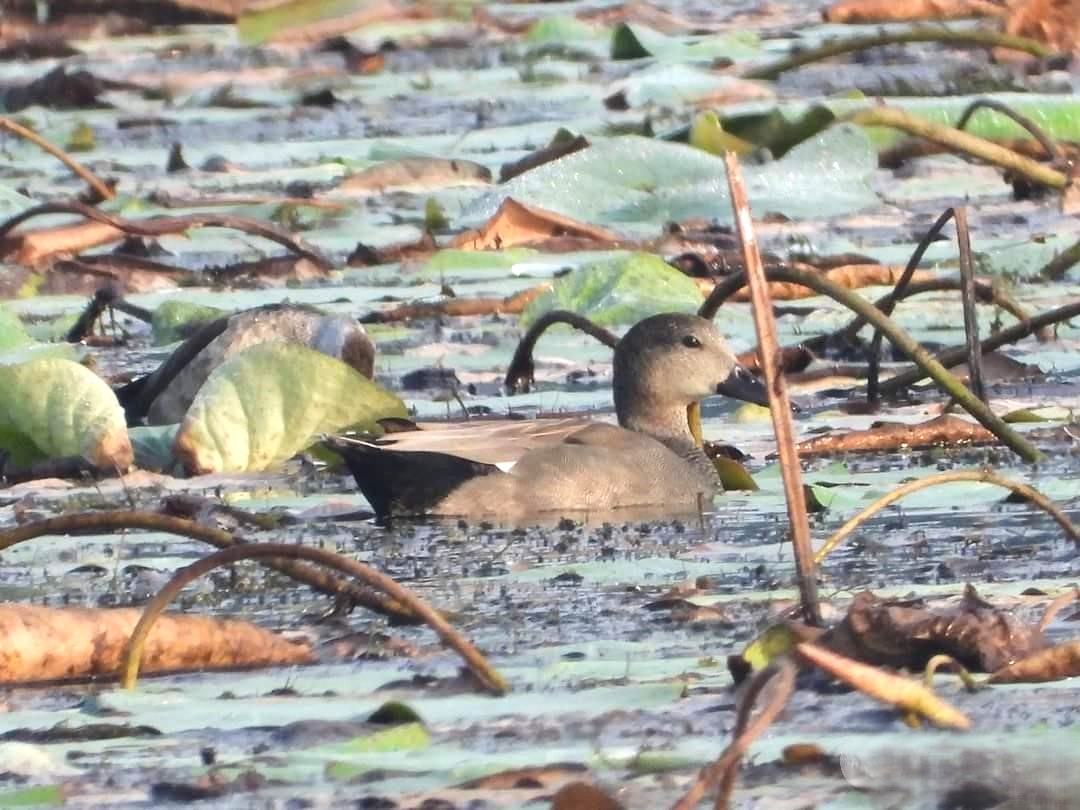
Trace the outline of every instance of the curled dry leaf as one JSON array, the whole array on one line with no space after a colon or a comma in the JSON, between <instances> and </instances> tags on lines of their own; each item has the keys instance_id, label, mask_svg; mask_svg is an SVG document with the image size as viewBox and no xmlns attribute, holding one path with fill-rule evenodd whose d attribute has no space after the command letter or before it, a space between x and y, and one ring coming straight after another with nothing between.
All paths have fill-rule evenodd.
<instances>
[{"instance_id":1,"label":"curled dry leaf","mask_svg":"<svg viewBox=\"0 0 1080 810\"><path fill-rule=\"evenodd\" d=\"M933 613L917 603L894 600L883 600L866 591L856 595L844 620L829 631L819 643L823 646L871 664L922 670L937 654L950 656L972 671L991 672L1010 662L1027 656L1043 647L1045 642L1040 632L980 599L974 589L968 586L963 599L955 609Z\"/></svg>"},{"instance_id":2,"label":"curled dry leaf","mask_svg":"<svg viewBox=\"0 0 1080 810\"><path fill-rule=\"evenodd\" d=\"M490 185L493 173L486 167L473 161L458 159L428 158L404 158L380 163L348 176L332 189L332 194L357 195L375 194L391 189L416 193L450 187L470 185Z\"/></svg>"},{"instance_id":3,"label":"curled dry leaf","mask_svg":"<svg viewBox=\"0 0 1080 810\"><path fill-rule=\"evenodd\" d=\"M1052 46L1061 53L1073 53L1080 47L1080 0L1020 0L1011 4L1005 23L1005 31L1009 34L1027 37Z\"/></svg>"},{"instance_id":4,"label":"curled dry leaf","mask_svg":"<svg viewBox=\"0 0 1080 810\"><path fill-rule=\"evenodd\" d=\"M1080 641L1072 641L1042 650L996 671L991 675L988 682L993 684L1031 682L1045 682L1080 676Z\"/></svg>"},{"instance_id":5,"label":"curled dry leaf","mask_svg":"<svg viewBox=\"0 0 1080 810\"><path fill-rule=\"evenodd\" d=\"M870 697L926 719L938 726L965 730L971 727L971 721L967 716L920 683L837 654L811 643L805 642L798 644L796 650L803 659L833 676L849 684Z\"/></svg>"},{"instance_id":6,"label":"curled dry leaf","mask_svg":"<svg viewBox=\"0 0 1080 810\"><path fill-rule=\"evenodd\" d=\"M813 266L800 263L792 263L796 267L817 272L847 289L859 289L870 286L890 286L895 284L903 273L904 267L870 264L857 264L841 266L819 271ZM799 284L788 282L773 281L768 284L770 297L774 300L795 300L817 296L819 293ZM707 279L695 279L704 295L708 295L716 285L714 281ZM917 271L912 278L912 282L922 282L938 278L929 271ZM749 288L743 287L729 298L733 301L748 301L750 297Z\"/></svg>"},{"instance_id":7,"label":"curled dry leaf","mask_svg":"<svg viewBox=\"0 0 1080 810\"><path fill-rule=\"evenodd\" d=\"M952 415L943 415L918 424L886 423L863 430L824 434L799 443L798 450L800 456L853 452L878 452L941 445L979 444L996 443L998 438L983 426Z\"/></svg>"},{"instance_id":8,"label":"curled dry leaf","mask_svg":"<svg viewBox=\"0 0 1080 810\"><path fill-rule=\"evenodd\" d=\"M50 608L19 604L7 604L0 607L0 681L7 683L52 680L64 678L112 675L118 672L128 638L143 612L138 609L116 609ZM291 642L247 622L185 615L168 615L160 618L149 636L145 654L146 670L152 672L245 666L261 666L311 663L314 659L309 648Z\"/></svg>"},{"instance_id":9,"label":"curled dry leaf","mask_svg":"<svg viewBox=\"0 0 1080 810\"><path fill-rule=\"evenodd\" d=\"M853 24L886 22L929 21L974 17L1000 17L1007 13L1006 4L989 0L898 0L842 0L823 10L823 17L827 22Z\"/></svg>"},{"instance_id":10,"label":"curled dry leaf","mask_svg":"<svg viewBox=\"0 0 1080 810\"><path fill-rule=\"evenodd\" d=\"M477 230L462 233L451 242L452 246L468 250L496 250L513 246L540 242L556 237L575 237L595 241L610 247L618 243L620 238L614 233L604 228L586 223L540 208L523 204L508 197L489 220Z\"/></svg>"}]
</instances>

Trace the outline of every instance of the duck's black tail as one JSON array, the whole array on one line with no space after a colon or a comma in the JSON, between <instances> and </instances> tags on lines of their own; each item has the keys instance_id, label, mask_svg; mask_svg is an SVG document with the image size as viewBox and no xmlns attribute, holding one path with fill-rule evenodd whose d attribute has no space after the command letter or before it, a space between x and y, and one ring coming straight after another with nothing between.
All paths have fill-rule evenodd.
<instances>
[{"instance_id":1,"label":"duck's black tail","mask_svg":"<svg viewBox=\"0 0 1080 810\"><path fill-rule=\"evenodd\" d=\"M379 521L391 517L414 516L426 514L448 495L468 480L480 476L501 472L497 466L476 462L445 453L425 451L406 451L387 449L371 443L335 436L325 438L323 443L343 457L358 486L373 508Z\"/></svg>"}]
</instances>

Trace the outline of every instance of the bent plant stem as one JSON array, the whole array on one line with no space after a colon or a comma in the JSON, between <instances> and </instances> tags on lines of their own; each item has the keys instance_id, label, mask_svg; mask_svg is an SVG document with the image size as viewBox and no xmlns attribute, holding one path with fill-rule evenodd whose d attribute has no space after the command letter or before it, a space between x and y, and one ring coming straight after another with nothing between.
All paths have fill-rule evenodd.
<instances>
[{"instance_id":1,"label":"bent plant stem","mask_svg":"<svg viewBox=\"0 0 1080 810\"><path fill-rule=\"evenodd\" d=\"M927 26L916 26L903 31L887 32L828 41L818 47L804 50L769 64L745 72L741 77L745 79L774 79L786 71L836 56L892 44L931 42L986 47L1003 47L1024 52L1043 59L1054 56L1056 52L1047 45L1028 38L1010 35L987 29L957 30Z\"/></svg>"},{"instance_id":2,"label":"bent plant stem","mask_svg":"<svg viewBox=\"0 0 1080 810\"><path fill-rule=\"evenodd\" d=\"M1065 159L1059 147L1034 121L1000 101L988 98L979 98L971 102L962 113L955 126L957 130L963 130L977 111L981 109L991 109L1009 118L1028 132L1042 147L1053 164L1057 166L1065 166Z\"/></svg>"},{"instance_id":3,"label":"bent plant stem","mask_svg":"<svg viewBox=\"0 0 1080 810\"><path fill-rule=\"evenodd\" d=\"M0 130L5 130L34 144L59 160L88 185L95 194L102 199L107 200L115 198L115 192L99 178L63 150L43 138L35 132L6 117L0 117Z\"/></svg>"},{"instance_id":4,"label":"bent plant stem","mask_svg":"<svg viewBox=\"0 0 1080 810\"><path fill-rule=\"evenodd\" d=\"M460 655L479 682L492 694L501 695L510 690L508 684L476 648L444 619L441 614L410 590L372 567L326 550L311 547L266 543L244 545L218 551L178 571L148 605L130 637L125 652L122 671L122 683L125 689L133 689L136 682L145 641L156 618L187 584L215 568L247 559L282 558L307 561L331 568L361 580L367 585L405 606L434 630L446 644Z\"/></svg>"},{"instance_id":5,"label":"bent plant stem","mask_svg":"<svg viewBox=\"0 0 1080 810\"><path fill-rule=\"evenodd\" d=\"M780 352L768 284L757 243L748 199L737 156L729 150L724 157L732 206L751 296L752 312L759 345L758 355L765 382L780 462L804 618L810 626L819 626L821 621L805 494L801 479L801 469L791 418L791 403L780 367Z\"/></svg>"},{"instance_id":6,"label":"bent plant stem","mask_svg":"<svg viewBox=\"0 0 1080 810\"><path fill-rule=\"evenodd\" d=\"M891 316L896 304L904 297L911 279L933 239L938 235L948 221L954 217L955 211L950 207L943 212L921 239L909 259L904 271L890 295L882 299L876 304L885 316ZM879 400L879 376L882 333L879 329L875 329L867 354L869 369L867 379L867 402L874 405ZM853 338L865 321L856 317L848 328L854 330L849 333Z\"/></svg>"},{"instance_id":7,"label":"bent plant stem","mask_svg":"<svg viewBox=\"0 0 1080 810\"><path fill-rule=\"evenodd\" d=\"M508 393L516 393L520 390L527 392L534 380L534 369L533 354L536 344L545 331L552 326L559 323L568 325L591 336L610 348L614 348L619 340L618 336L603 327L596 325L586 317L566 310L552 310L541 315L529 328L519 342L505 376L504 385Z\"/></svg>"},{"instance_id":8,"label":"bent plant stem","mask_svg":"<svg viewBox=\"0 0 1080 810\"><path fill-rule=\"evenodd\" d=\"M134 510L108 510L104 511L70 514L24 524L0 532L0 551L27 540L46 535L61 535L79 532L111 532L124 529L140 529L170 533L201 541L222 549L250 545L227 532L189 520L159 513ZM265 565L324 594L348 599L356 604L386 616L414 623L419 619L404 605L392 599L330 575L311 566L290 561L270 560Z\"/></svg>"},{"instance_id":9,"label":"bent plant stem","mask_svg":"<svg viewBox=\"0 0 1080 810\"><path fill-rule=\"evenodd\" d=\"M736 769L742 757L757 738L769 727L785 706L794 690L796 670L789 658L779 660L777 664L756 672L748 684L740 702L733 735L734 739L716 762L703 768L688 792L673 806L671 810L691 810L699 806L703 798L719 783L720 787L715 808L726 808L733 787ZM750 719L755 703L766 686L775 677L776 686L771 701L751 723Z\"/></svg>"},{"instance_id":10,"label":"bent plant stem","mask_svg":"<svg viewBox=\"0 0 1080 810\"><path fill-rule=\"evenodd\" d=\"M1039 272L1039 277L1048 281L1062 281L1069 269L1080 262L1080 241L1077 242L1050 260Z\"/></svg>"},{"instance_id":11,"label":"bent plant stem","mask_svg":"<svg viewBox=\"0 0 1080 810\"><path fill-rule=\"evenodd\" d=\"M1004 443L1030 463L1043 458L1043 454L996 415L910 335L863 297L816 273L792 267L779 267L768 270L767 278L801 284L833 299L881 330L891 343L907 355L920 368L915 380L930 376L944 392L956 399L958 403ZM711 293L698 312L715 311ZM1032 331L1046 324L1036 322L1039 318L1033 318L1026 325L1036 324ZM717 286L715 291L734 283L730 279ZM997 339L1010 330L1005 330L989 340ZM1076 311L1080 314L1080 304L1075 304Z\"/></svg>"},{"instance_id":12,"label":"bent plant stem","mask_svg":"<svg viewBox=\"0 0 1080 810\"><path fill-rule=\"evenodd\" d=\"M965 206L956 207L954 214L958 246L960 270L962 283L961 292L969 376L969 386L973 394L983 401L987 402L982 370L982 355L979 334L974 286L975 280L969 232Z\"/></svg>"},{"instance_id":13,"label":"bent plant stem","mask_svg":"<svg viewBox=\"0 0 1080 810\"><path fill-rule=\"evenodd\" d=\"M324 269L332 269L333 263L315 248L286 230L271 223L232 215L212 212L175 217L159 217L135 221L116 216L84 204L70 201L46 203L24 210L0 224L0 238L4 237L17 226L30 219L41 215L63 213L81 216L89 220L110 226L126 234L152 237L180 233L193 228L216 227L232 229L260 237L276 243Z\"/></svg>"},{"instance_id":14,"label":"bent plant stem","mask_svg":"<svg viewBox=\"0 0 1080 810\"><path fill-rule=\"evenodd\" d=\"M1080 546L1080 530L1056 504L1044 495L1028 485L1005 478L990 470L951 471L918 479L903 485L881 497L854 516L841 526L816 553L815 562L819 564L837 547L841 544L864 522L891 504L917 491L941 484L957 482L971 482L990 483L1009 490L1027 499L1044 510L1058 523L1072 541Z\"/></svg>"},{"instance_id":15,"label":"bent plant stem","mask_svg":"<svg viewBox=\"0 0 1080 810\"><path fill-rule=\"evenodd\" d=\"M838 120L847 121L865 127L890 127L941 144L954 153L965 154L1001 168L1009 169L1038 184L1057 190L1063 190L1068 183L1068 177L1062 172L987 140L951 127L940 125L900 109L883 105L854 112Z\"/></svg>"},{"instance_id":16,"label":"bent plant stem","mask_svg":"<svg viewBox=\"0 0 1080 810\"><path fill-rule=\"evenodd\" d=\"M1038 332L1048 326L1080 316L1080 302L1073 303L1041 313L1001 331L985 339L981 344L981 349L984 354L1003 346L1013 343ZM921 367L897 375L881 383L881 395L889 395L915 383L930 375ZM936 357L936 361L945 367L950 367L964 361L968 348L964 345L950 348L939 353Z\"/></svg>"}]
</instances>

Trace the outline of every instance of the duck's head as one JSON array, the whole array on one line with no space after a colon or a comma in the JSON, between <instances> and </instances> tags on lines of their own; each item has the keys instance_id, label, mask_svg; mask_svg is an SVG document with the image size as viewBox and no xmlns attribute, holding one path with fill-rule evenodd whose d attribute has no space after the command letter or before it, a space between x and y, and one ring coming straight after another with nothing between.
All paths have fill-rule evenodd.
<instances>
[{"instance_id":1,"label":"duck's head","mask_svg":"<svg viewBox=\"0 0 1080 810\"><path fill-rule=\"evenodd\" d=\"M740 365L724 339L711 321L694 315L680 314L661 314L644 319L632 327L617 344L614 359L614 395L620 423L635 428L633 414L682 409L707 397L719 394L763 405L768 405L766 387L750 372Z\"/></svg>"}]
</instances>

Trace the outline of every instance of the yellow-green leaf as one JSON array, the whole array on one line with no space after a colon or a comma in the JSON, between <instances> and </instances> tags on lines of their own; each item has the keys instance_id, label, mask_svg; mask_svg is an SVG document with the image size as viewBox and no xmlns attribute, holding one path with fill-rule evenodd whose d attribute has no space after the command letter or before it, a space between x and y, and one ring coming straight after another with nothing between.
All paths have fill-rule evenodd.
<instances>
[{"instance_id":1,"label":"yellow-green leaf","mask_svg":"<svg viewBox=\"0 0 1080 810\"><path fill-rule=\"evenodd\" d=\"M280 464L313 443L322 434L353 428L377 432L379 418L407 415L402 401L340 360L304 346L273 341L247 349L216 368L198 392L186 415L175 440L176 455L190 474L233 471L259 471Z\"/></svg>"}]
</instances>

